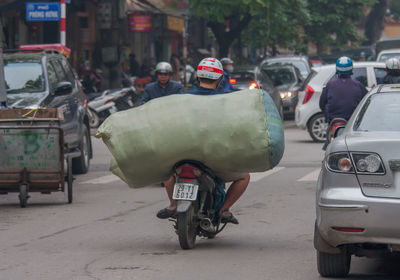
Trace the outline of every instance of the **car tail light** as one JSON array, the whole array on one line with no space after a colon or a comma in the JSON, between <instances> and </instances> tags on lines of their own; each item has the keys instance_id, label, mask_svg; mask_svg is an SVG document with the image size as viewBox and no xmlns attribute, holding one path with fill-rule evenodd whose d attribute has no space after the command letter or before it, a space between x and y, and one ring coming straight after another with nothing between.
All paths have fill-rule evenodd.
<instances>
[{"instance_id":1,"label":"car tail light","mask_svg":"<svg viewBox=\"0 0 400 280\"><path fill-rule=\"evenodd\" d=\"M351 153L357 173L365 174L384 175L385 173L385 169L384 169L382 161L378 154L370 153Z\"/></svg>"},{"instance_id":2,"label":"car tail light","mask_svg":"<svg viewBox=\"0 0 400 280\"><path fill-rule=\"evenodd\" d=\"M345 173L354 173L354 169L351 162L350 155L346 152L340 152L338 153L334 153L329 155L326 160L326 165L329 170L334 172Z\"/></svg>"},{"instance_id":3,"label":"car tail light","mask_svg":"<svg viewBox=\"0 0 400 280\"><path fill-rule=\"evenodd\" d=\"M337 231L348 232L357 233L364 232L364 228L356 228L340 227L333 227L331 228Z\"/></svg>"},{"instance_id":4,"label":"car tail light","mask_svg":"<svg viewBox=\"0 0 400 280\"><path fill-rule=\"evenodd\" d=\"M313 88L311 86L307 86L305 89L305 95L303 100L303 104L306 104L311 98L315 92Z\"/></svg>"},{"instance_id":5,"label":"car tail light","mask_svg":"<svg viewBox=\"0 0 400 280\"><path fill-rule=\"evenodd\" d=\"M234 85L235 84L237 83L237 80L233 78L230 79L230 84Z\"/></svg>"},{"instance_id":6,"label":"car tail light","mask_svg":"<svg viewBox=\"0 0 400 280\"><path fill-rule=\"evenodd\" d=\"M249 86L249 89L255 89L259 88L259 85L255 82L251 82Z\"/></svg>"},{"instance_id":7,"label":"car tail light","mask_svg":"<svg viewBox=\"0 0 400 280\"><path fill-rule=\"evenodd\" d=\"M199 169L191 165L187 164L184 165L180 166L176 169L176 171L177 175L183 178L194 179L200 177L202 173Z\"/></svg>"}]
</instances>

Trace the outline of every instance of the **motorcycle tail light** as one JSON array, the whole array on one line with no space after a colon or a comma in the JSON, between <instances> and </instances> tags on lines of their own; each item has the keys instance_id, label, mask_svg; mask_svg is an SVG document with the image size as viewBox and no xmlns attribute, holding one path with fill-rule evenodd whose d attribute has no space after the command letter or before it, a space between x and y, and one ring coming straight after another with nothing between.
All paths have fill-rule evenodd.
<instances>
[{"instance_id":1,"label":"motorcycle tail light","mask_svg":"<svg viewBox=\"0 0 400 280\"><path fill-rule=\"evenodd\" d=\"M345 173L354 173L354 169L349 154L346 152L341 152L337 153L329 154L326 160L326 165L329 170L334 172Z\"/></svg>"},{"instance_id":2,"label":"motorcycle tail light","mask_svg":"<svg viewBox=\"0 0 400 280\"><path fill-rule=\"evenodd\" d=\"M191 165L187 164L184 165L180 166L176 169L176 171L177 175L183 178L194 179L200 177L202 173L199 169Z\"/></svg>"},{"instance_id":3,"label":"motorcycle tail light","mask_svg":"<svg viewBox=\"0 0 400 280\"><path fill-rule=\"evenodd\" d=\"M307 86L305 89L305 95L303 100L303 104L306 104L312 97L315 92L315 91L311 86Z\"/></svg>"},{"instance_id":4,"label":"motorcycle tail light","mask_svg":"<svg viewBox=\"0 0 400 280\"><path fill-rule=\"evenodd\" d=\"M337 231L347 232L356 233L362 232L365 230L362 228L356 228L340 227L333 227L331 228Z\"/></svg>"},{"instance_id":5,"label":"motorcycle tail light","mask_svg":"<svg viewBox=\"0 0 400 280\"><path fill-rule=\"evenodd\" d=\"M106 101L105 104L107 104L114 101L114 99L110 99Z\"/></svg>"},{"instance_id":6,"label":"motorcycle tail light","mask_svg":"<svg viewBox=\"0 0 400 280\"><path fill-rule=\"evenodd\" d=\"M385 174L385 170L381 159L379 155L378 154L370 153L351 153L356 169L357 173L366 174L382 175Z\"/></svg>"},{"instance_id":7,"label":"motorcycle tail light","mask_svg":"<svg viewBox=\"0 0 400 280\"><path fill-rule=\"evenodd\" d=\"M259 88L259 85L255 82L251 82L249 86L249 89L255 89Z\"/></svg>"},{"instance_id":8,"label":"motorcycle tail light","mask_svg":"<svg viewBox=\"0 0 400 280\"><path fill-rule=\"evenodd\" d=\"M230 79L230 84L234 85L235 84L237 83L237 80L233 78Z\"/></svg>"}]
</instances>

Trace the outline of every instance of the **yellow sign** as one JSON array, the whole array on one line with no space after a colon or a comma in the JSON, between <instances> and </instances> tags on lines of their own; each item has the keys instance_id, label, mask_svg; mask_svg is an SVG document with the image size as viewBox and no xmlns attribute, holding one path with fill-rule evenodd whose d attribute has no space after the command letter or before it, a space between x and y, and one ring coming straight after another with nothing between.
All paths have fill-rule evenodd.
<instances>
[{"instance_id":1,"label":"yellow sign","mask_svg":"<svg viewBox=\"0 0 400 280\"><path fill-rule=\"evenodd\" d=\"M185 26L184 26L185 24L184 19L177 17L172 16L168 16L167 19L167 28L170 30L175 31L181 34L182 33L183 33Z\"/></svg>"}]
</instances>

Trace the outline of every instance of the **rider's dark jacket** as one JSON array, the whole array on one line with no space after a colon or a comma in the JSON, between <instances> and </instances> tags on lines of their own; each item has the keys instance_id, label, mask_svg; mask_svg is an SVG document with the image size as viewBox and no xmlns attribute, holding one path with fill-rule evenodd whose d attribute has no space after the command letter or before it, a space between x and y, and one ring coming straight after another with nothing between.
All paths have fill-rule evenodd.
<instances>
[{"instance_id":1,"label":"rider's dark jacket","mask_svg":"<svg viewBox=\"0 0 400 280\"><path fill-rule=\"evenodd\" d=\"M323 90L320 98L319 105L321 110L325 112L325 116L328 122L328 123L335 118L343 118L349 120L354 110L358 104L365 95L367 91L364 85L358 81L351 78L351 76L346 76L344 77L338 77L331 80L326 86Z\"/></svg>"},{"instance_id":2,"label":"rider's dark jacket","mask_svg":"<svg viewBox=\"0 0 400 280\"><path fill-rule=\"evenodd\" d=\"M173 81L169 81L166 86L165 88L161 87L161 86L158 81L150 83L145 86L145 91L139 103L139 105L141 105L153 99L170 95L175 94L179 94L183 93L182 90L182 86L180 83Z\"/></svg>"},{"instance_id":3,"label":"rider's dark jacket","mask_svg":"<svg viewBox=\"0 0 400 280\"><path fill-rule=\"evenodd\" d=\"M210 95L221 94L225 92L220 92L216 89L211 89L205 88L200 86L199 88L187 91L187 92L184 93L186 94L203 95Z\"/></svg>"},{"instance_id":4,"label":"rider's dark jacket","mask_svg":"<svg viewBox=\"0 0 400 280\"><path fill-rule=\"evenodd\" d=\"M230 92L235 91L235 90L231 83L230 82L231 77L229 73L228 72L224 70L223 73L223 77L220 82L217 88L217 92L218 91L222 93L226 93Z\"/></svg>"},{"instance_id":5,"label":"rider's dark jacket","mask_svg":"<svg viewBox=\"0 0 400 280\"><path fill-rule=\"evenodd\" d=\"M400 83L400 73L394 73L388 72L388 73L383 79L383 83L386 84L395 84Z\"/></svg>"}]
</instances>

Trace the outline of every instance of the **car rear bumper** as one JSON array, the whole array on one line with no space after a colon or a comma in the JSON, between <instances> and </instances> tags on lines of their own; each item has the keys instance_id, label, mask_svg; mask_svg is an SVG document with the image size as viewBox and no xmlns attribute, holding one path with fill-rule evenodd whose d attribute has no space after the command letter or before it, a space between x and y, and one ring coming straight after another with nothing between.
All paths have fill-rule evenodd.
<instances>
[{"instance_id":1,"label":"car rear bumper","mask_svg":"<svg viewBox=\"0 0 400 280\"><path fill-rule=\"evenodd\" d=\"M394 199L373 198L364 196L359 186L349 189L340 188L334 189L330 188L326 191L322 191L317 199L317 226L321 235L326 242L333 247L346 244L364 243L400 245L400 223L398 223L400 216L400 199ZM363 229L363 232L345 232L335 229L333 227L359 229Z\"/></svg>"}]
</instances>

